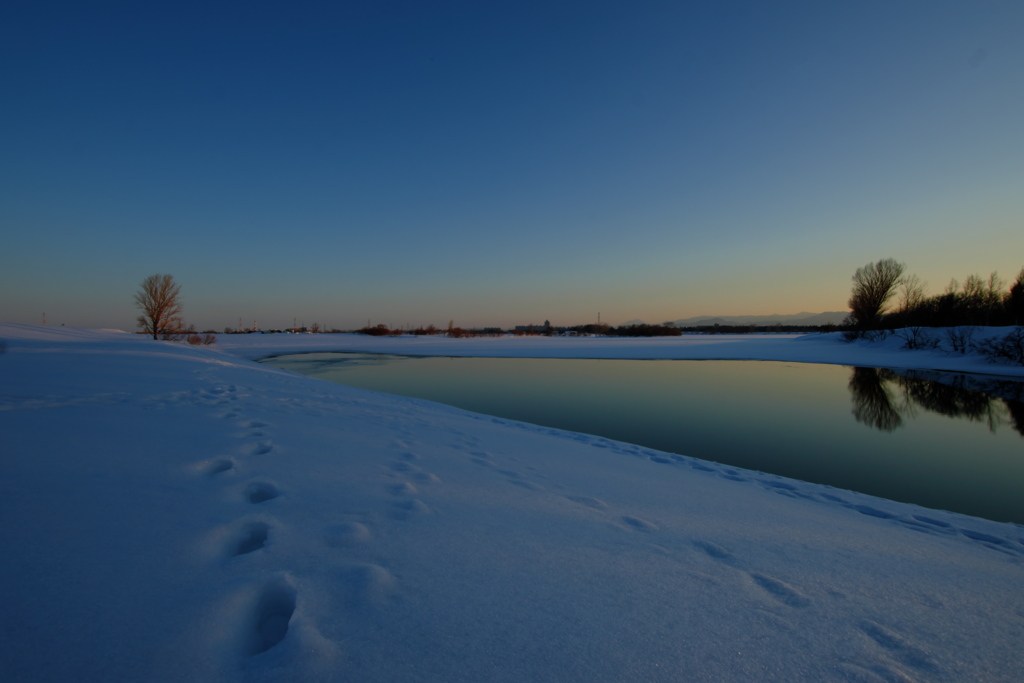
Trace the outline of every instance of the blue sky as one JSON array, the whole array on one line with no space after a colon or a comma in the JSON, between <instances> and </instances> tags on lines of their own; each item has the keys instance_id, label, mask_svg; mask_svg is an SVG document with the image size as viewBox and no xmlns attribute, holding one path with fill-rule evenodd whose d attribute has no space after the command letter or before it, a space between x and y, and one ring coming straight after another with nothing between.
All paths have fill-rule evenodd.
<instances>
[{"instance_id":1,"label":"blue sky","mask_svg":"<svg viewBox=\"0 0 1024 683\"><path fill-rule=\"evenodd\" d=\"M205 329L258 321L263 328L315 322L344 329L366 324L500 326L550 321L555 324L667 320L704 314L762 314L845 309L852 271L871 260L896 257L939 292L951 278L996 270L1010 280L1024 264L1024 5L1011 1L757 2L40 2L9 0L0 6L0 320L26 322L133 329L132 295L147 274L171 272L182 285L186 319Z\"/></svg>"}]
</instances>

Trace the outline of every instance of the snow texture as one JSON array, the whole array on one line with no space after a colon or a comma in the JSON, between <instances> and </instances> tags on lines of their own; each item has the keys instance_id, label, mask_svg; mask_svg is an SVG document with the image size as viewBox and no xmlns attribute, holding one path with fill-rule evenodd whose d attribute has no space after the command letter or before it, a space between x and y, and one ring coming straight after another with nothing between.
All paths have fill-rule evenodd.
<instances>
[{"instance_id":1,"label":"snow texture","mask_svg":"<svg viewBox=\"0 0 1024 683\"><path fill-rule=\"evenodd\" d=\"M198 348L117 332L0 325L1 542L0 571L0 679L10 681L673 681L1018 681L1024 665L1024 529L716 464L596 437L534 426L306 378L245 360L275 353L332 349L461 355L757 358L937 368L944 362L994 371L976 359L839 342L827 336L662 340L371 340L346 335L221 337L218 349Z\"/></svg>"}]
</instances>

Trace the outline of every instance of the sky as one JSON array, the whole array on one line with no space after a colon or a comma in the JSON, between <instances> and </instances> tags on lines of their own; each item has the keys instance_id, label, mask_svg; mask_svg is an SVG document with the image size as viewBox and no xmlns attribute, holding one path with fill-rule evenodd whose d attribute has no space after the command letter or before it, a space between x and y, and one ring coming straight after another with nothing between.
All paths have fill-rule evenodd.
<instances>
[{"instance_id":1,"label":"sky","mask_svg":"<svg viewBox=\"0 0 1024 683\"><path fill-rule=\"evenodd\" d=\"M1024 265L1024 6L1016 0L814 2L301 2L45 2L6 0L0 14L0 322L135 329L133 295L146 275L170 272L181 285L185 319L201 329L312 324L349 329L371 324L493 326L539 323L658 322L699 315L747 315L845 310L854 270L879 258L896 257L938 293L950 279L996 271L1010 281Z\"/></svg>"}]
</instances>

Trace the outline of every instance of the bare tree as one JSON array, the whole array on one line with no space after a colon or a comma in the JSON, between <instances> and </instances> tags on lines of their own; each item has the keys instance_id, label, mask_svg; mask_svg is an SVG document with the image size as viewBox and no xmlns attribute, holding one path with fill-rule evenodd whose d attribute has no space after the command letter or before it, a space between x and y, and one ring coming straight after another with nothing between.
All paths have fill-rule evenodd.
<instances>
[{"instance_id":1,"label":"bare tree","mask_svg":"<svg viewBox=\"0 0 1024 683\"><path fill-rule=\"evenodd\" d=\"M900 299L899 306L900 312L906 313L920 307L926 299L925 292L925 284L919 279L917 275L909 275L904 277L899 290Z\"/></svg>"},{"instance_id":2,"label":"bare tree","mask_svg":"<svg viewBox=\"0 0 1024 683\"><path fill-rule=\"evenodd\" d=\"M890 257L857 269L852 279L854 284L850 300L848 304L851 310L851 318L858 329L872 329L876 327L887 303L896 294L897 288L902 282L905 266Z\"/></svg>"},{"instance_id":3,"label":"bare tree","mask_svg":"<svg viewBox=\"0 0 1024 683\"><path fill-rule=\"evenodd\" d=\"M172 275L153 274L144 280L134 298L137 307L144 312L136 319L139 327L145 334L152 334L155 340L161 334L177 332L182 325L181 313L183 308L180 299L180 285L175 283Z\"/></svg>"}]
</instances>

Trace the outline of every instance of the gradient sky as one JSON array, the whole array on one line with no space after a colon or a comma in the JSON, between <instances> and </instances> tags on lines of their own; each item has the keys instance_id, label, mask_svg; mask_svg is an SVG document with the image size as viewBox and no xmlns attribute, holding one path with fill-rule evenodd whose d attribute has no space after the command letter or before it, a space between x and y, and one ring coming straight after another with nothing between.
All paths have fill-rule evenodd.
<instances>
[{"instance_id":1,"label":"gradient sky","mask_svg":"<svg viewBox=\"0 0 1024 683\"><path fill-rule=\"evenodd\" d=\"M997 270L1009 281L1024 264L1024 2L1006 1L545 2L79 2L6 0L0 8L0 321L78 326L134 329L133 293L146 275L171 272L182 286L186 319L204 330L258 321L262 329L314 322L346 329L372 323L476 326L553 323L660 321L705 314L728 315L845 310L853 270L870 261L894 256L939 292L951 278Z\"/></svg>"}]
</instances>

